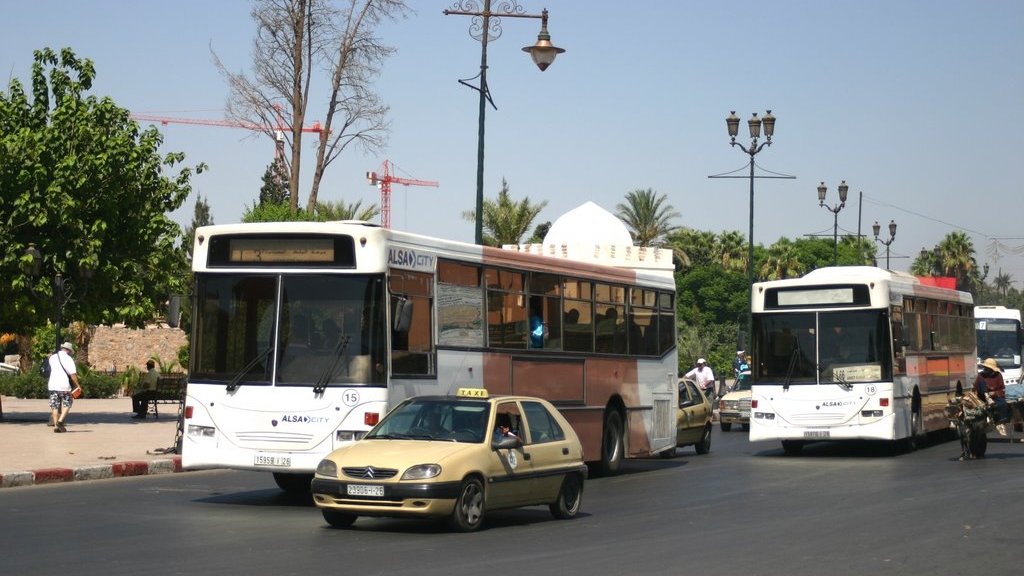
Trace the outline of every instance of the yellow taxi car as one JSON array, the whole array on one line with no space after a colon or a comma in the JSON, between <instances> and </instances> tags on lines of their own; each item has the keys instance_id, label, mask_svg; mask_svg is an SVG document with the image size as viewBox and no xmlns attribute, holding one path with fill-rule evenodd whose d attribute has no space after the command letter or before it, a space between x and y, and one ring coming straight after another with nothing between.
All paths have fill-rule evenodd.
<instances>
[{"instance_id":1,"label":"yellow taxi car","mask_svg":"<svg viewBox=\"0 0 1024 576\"><path fill-rule=\"evenodd\" d=\"M311 487L313 498L327 523L338 528L350 526L359 516L445 518L455 530L467 532L479 529L488 510L547 504L555 518L568 519L578 515L587 472L581 443L570 425L549 402L534 397L489 395L485 389L460 389L455 396L420 396L405 400L388 413L363 439L331 453L319 463Z\"/></svg>"},{"instance_id":2,"label":"yellow taxi car","mask_svg":"<svg viewBox=\"0 0 1024 576\"><path fill-rule=\"evenodd\" d=\"M679 392L679 404L677 412L677 436L676 443L677 447L694 446L697 454L702 455L709 453L711 446L711 438L713 411L713 407L710 401L693 380L683 378L678 380Z\"/></svg>"}]
</instances>

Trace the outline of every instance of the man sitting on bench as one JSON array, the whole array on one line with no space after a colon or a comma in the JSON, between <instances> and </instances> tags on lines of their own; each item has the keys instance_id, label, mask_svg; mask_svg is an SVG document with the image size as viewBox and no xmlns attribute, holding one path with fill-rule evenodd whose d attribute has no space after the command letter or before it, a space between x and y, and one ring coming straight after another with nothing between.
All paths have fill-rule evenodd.
<instances>
[{"instance_id":1,"label":"man sitting on bench","mask_svg":"<svg viewBox=\"0 0 1024 576\"><path fill-rule=\"evenodd\" d=\"M147 415L149 402L157 397L157 384L159 377L159 373L155 368L155 362L151 359L146 362L147 372L140 381L141 389L132 395L133 414L132 419L145 419Z\"/></svg>"}]
</instances>

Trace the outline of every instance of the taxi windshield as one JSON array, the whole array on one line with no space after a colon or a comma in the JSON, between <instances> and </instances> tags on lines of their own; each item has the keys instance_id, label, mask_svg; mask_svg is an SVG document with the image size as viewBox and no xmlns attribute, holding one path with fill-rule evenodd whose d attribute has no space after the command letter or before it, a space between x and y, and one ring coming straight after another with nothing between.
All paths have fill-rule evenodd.
<instances>
[{"instance_id":1,"label":"taxi windshield","mask_svg":"<svg viewBox=\"0 0 1024 576\"><path fill-rule=\"evenodd\" d=\"M459 399L438 399L411 399L401 404L388 414L365 438L370 439L402 439L480 443L485 440L490 410L490 402Z\"/></svg>"}]
</instances>

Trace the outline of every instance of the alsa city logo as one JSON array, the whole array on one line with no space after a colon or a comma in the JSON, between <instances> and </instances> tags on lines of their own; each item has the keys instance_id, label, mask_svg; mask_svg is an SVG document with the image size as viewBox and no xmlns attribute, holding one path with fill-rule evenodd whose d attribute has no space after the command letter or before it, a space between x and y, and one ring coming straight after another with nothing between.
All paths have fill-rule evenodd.
<instances>
[{"instance_id":1,"label":"alsa city logo","mask_svg":"<svg viewBox=\"0 0 1024 576\"><path fill-rule=\"evenodd\" d=\"M409 249L393 248L389 250L388 259L388 265L407 269L428 270L433 270L435 260L435 256L431 255L417 254L416 251Z\"/></svg>"},{"instance_id":2,"label":"alsa city logo","mask_svg":"<svg viewBox=\"0 0 1024 576\"><path fill-rule=\"evenodd\" d=\"M820 407L842 407L852 405L856 402L849 400L845 401L826 401L821 403Z\"/></svg>"},{"instance_id":3,"label":"alsa city logo","mask_svg":"<svg viewBox=\"0 0 1024 576\"><path fill-rule=\"evenodd\" d=\"M283 422L302 424L316 424L328 422L328 418L324 417L320 417L299 415L285 415L280 419Z\"/></svg>"}]
</instances>

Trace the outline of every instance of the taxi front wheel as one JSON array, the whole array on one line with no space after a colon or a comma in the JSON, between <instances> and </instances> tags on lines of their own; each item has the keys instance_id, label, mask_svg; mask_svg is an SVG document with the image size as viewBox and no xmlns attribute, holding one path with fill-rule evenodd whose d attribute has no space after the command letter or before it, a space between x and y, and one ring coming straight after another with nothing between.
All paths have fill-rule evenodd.
<instances>
[{"instance_id":1,"label":"taxi front wheel","mask_svg":"<svg viewBox=\"0 0 1024 576\"><path fill-rule=\"evenodd\" d=\"M463 532L470 532L479 529L482 524L485 511L484 490L481 482L478 478L473 477L465 479L462 485L448 524L454 529Z\"/></svg>"},{"instance_id":2,"label":"taxi front wheel","mask_svg":"<svg viewBox=\"0 0 1024 576\"><path fill-rule=\"evenodd\" d=\"M344 513L329 509L321 509L323 517L328 524L335 528L346 528L352 525L357 518L357 516L353 514Z\"/></svg>"}]
</instances>

